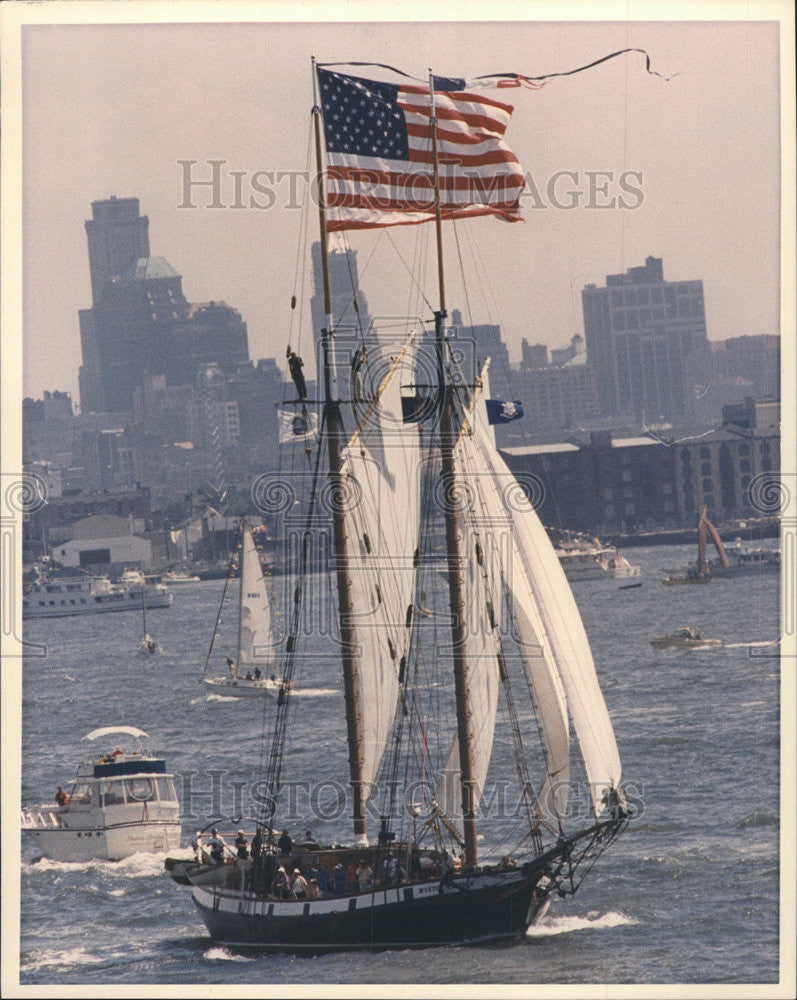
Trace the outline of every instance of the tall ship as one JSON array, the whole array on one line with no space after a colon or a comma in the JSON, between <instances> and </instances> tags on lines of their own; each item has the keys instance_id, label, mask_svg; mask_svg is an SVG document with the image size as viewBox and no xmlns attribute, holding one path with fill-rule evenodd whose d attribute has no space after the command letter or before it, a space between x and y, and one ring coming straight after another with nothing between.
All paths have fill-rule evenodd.
<instances>
[{"instance_id":1,"label":"tall ship","mask_svg":"<svg viewBox=\"0 0 797 1000\"><path fill-rule=\"evenodd\" d=\"M447 317L442 223L474 214L516 219L523 171L502 138L512 111L497 80L408 79L393 84L364 78L313 63L314 131L320 191L319 218L325 316L321 344L320 400L308 399L298 360L290 364L298 396L289 402L304 416L317 405L321 430L315 449L301 441L312 474L282 663L283 697L266 702L274 720L263 747L259 827L237 885L194 884L192 899L215 942L306 953L342 949L401 948L520 938L545 912L552 898L569 896L629 823L617 744L583 623L559 560L538 517L497 450L488 414L489 361L468 366ZM326 656L342 673L348 768L320 775L350 789L351 832L340 831L329 845L294 845L282 830L286 759L296 779L297 741L319 739L312 727L293 725L292 676L302 657L319 655L306 631L303 608L315 591L335 594L335 633ZM349 343L332 314L328 254L330 233L427 222L436 225L437 296L432 332L369 327ZM503 778L514 783L511 816L489 806L484 790ZM329 575L309 572L311 546L328 533L333 555ZM412 170L429 185L421 205L407 199ZM442 561L433 544L442 519L446 543ZM367 196L358 183L370 177Z\"/></svg>"}]
</instances>

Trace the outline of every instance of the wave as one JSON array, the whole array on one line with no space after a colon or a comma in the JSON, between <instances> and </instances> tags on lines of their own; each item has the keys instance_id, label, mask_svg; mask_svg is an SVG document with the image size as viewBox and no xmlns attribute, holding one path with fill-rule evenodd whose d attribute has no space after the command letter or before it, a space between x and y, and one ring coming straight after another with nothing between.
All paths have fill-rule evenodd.
<instances>
[{"instance_id":1,"label":"wave","mask_svg":"<svg viewBox=\"0 0 797 1000\"><path fill-rule=\"evenodd\" d=\"M321 688L301 688L293 691L291 696L298 697L314 697L334 695L338 693L337 689Z\"/></svg>"},{"instance_id":2,"label":"wave","mask_svg":"<svg viewBox=\"0 0 797 1000\"><path fill-rule=\"evenodd\" d=\"M209 961L224 961L241 962L246 963L256 961L256 959L239 955L235 955L229 952L226 948L219 946L215 946L210 948L204 953L203 958Z\"/></svg>"},{"instance_id":3,"label":"wave","mask_svg":"<svg viewBox=\"0 0 797 1000\"><path fill-rule=\"evenodd\" d=\"M20 969L26 973L31 973L54 967L70 967L97 964L106 960L102 957L91 954L83 947L77 947L72 949L61 951L54 949L40 951L36 950L21 956Z\"/></svg>"},{"instance_id":4,"label":"wave","mask_svg":"<svg viewBox=\"0 0 797 1000\"><path fill-rule=\"evenodd\" d=\"M540 924L529 928L526 937L541 937L558 935L575 931L611 928L621 926L634 925L636 921L616 911L612 911L602 914L593 911L584 916L571 916L545 917Z\"/></svg>"},{"instance_id":5,"label":"wave","mask_svg":"<svg viewBox=\"0 0 797 1000\"><path fill-rule=\"evenodd\" d=\"M209 702L237 702L241 700L240 698L231 696L226 696L218 694L209 694L205 700ZM198 702L204 699L197 699Z\"/></svg>"},{"instance_id":6,"label":"wave","mask_svg":"<svg viewBox=\"0 0 797 1000\"><path fill-rule=\"evenodd\" d=\"M145 877L160 876L164 869L165 853L138 853L119 861L112 861L93 859L89 861L77 862L60 861L43 857L30 862L22 862L22 869L32 873L40 873L50 871L72 873L84 871L93 871L130 877Z\"/></svg>"}]
</instances>

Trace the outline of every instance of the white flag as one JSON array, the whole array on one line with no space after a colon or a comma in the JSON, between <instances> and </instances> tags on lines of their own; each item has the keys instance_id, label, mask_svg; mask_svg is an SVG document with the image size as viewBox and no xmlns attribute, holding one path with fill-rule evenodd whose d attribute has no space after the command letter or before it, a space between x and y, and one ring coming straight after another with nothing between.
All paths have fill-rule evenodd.
<instances>
[{"instance_id":1,"label":"white flag","mask_svg":"<svg viewBox=\"0 0 797 1000\"><path fill-rule=\"evenodd\" d=\"M296 413L288 411L278 411L279 421L279 440L280 444L292 441L298 441L314 439L317 437L318 423L318 417L315 412L301 413Z\"/></svg>"}]
</instances>

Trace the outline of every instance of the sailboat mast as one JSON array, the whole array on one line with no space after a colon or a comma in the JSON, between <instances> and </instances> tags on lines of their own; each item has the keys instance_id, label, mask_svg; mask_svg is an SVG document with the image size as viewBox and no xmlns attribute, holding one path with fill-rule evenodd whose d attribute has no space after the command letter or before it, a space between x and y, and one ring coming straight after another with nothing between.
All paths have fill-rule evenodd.
<instances>
[{"instance_id":1,"label":"sailboat mast","mask_svg":"<svg viewBox=\"0 0 797 1000\"><path fill-rule=\"evenodd\" d=\"M239 668L241 648L241 636L244 584L244 559L245 553L244 549L247 526L245 520L241 520L239 536L240 540L239 569L239 586L238 619L237 638L235 660L235 676L239 678L240 674Z\"/></svg>"},{"instance_id":2,"label":"sailboat mast","mask_svg":"<svg viewBox=\"0 0 797 1000\"><path fill-rule=\"evenodd\" d=\"M455 437L451 386L446 374L443 321L447 314L446 310L439 183L439 168L436 119L434 101L434 79L430 70L429 82L431 107L430 114L434 178L434 192L440 307L435 314L435 328L440 399L440 439L449 597L450 602L457 725L466 867L474 867L477 862L475 795L471 749L473 744L468 692L468 667L465 651L466 639L460 527L457 516L455 500L457 491L454 457Z\"/></svg>"},{"instance_id":3,"label":"sailboat mast","mask_svg":"<svg viewBox=\"0 0 797 1000\"><path fill-rule=\"evenodd\" d=\"M345 488L342 478L340 453L343 430L338 396L333 343L333 324L329 275L325 193L321 140L320 107L316 96L317 78L313 57L314 119L317 175L319 188L319 220L324 299L325 326L321 331L323 355L324 393L324 419L327 430L329 473L333 511L333 536L339 615L350 777L353 801L352 814L355 837L366 837L365 804L363 791L363 742L357 672L354 652L356 640L353 627L354 611L352 606L347 543L342 500Z\"/></svg>"}]
</instances>

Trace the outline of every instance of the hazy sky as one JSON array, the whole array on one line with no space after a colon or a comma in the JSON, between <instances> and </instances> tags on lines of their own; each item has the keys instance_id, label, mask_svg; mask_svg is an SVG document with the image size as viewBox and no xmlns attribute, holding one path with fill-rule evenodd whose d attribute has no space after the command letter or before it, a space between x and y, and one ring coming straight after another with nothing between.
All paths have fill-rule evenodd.
<instances>
[{"instance_id":1,"label":"hazy sky","mask_svg":"<svg viewBox=\"0 0 797 1000\"><path fill-rule=\"evenodd\" d=\"M644 57L630 54L575 76L552 79L543 89L506 91L516 110L506 136L539 193L525 199L525 223L510 225L489 218L458 225L459 247L447 225L448 304L478 322L500 322L512 360L519 360L521 338L560 347L582 329L581 288L658 255L668 280L703 279L709 339L779 332L780 107L777 22L502 22L456 23L291 23L27 25L22 34L23 134L23 389L26 396L60 388L78 397L80 354L78 311L91 305L85 224L92 200L135 195L149 219L151 254L166 257L183 276L183 289L189 301L223 300L238 309L248 326L250 357L283 357L289 334L291 293L301 294L303 213L292 205L289 180L271 185L275 196L272 208L211 208L208 188L193 189L194 208L184 208L184 160L195 160L194 179L210 178L209 160L222 160L222 202L235 203L234 171L240 172L243 201L256 193L252 178L260 171L306 171L312 96L310 60L384 62L422 78L430 65L438 74L468 77L500 71L536 75L570 70L627 46L647 49L653 68L671 81L645 73ZM400 257L409 263L433 226L351 234L372 315L398 315L409 309L410 294ZM601 190L590 195L588 171L606 171ZM468 273L467 299L455 275L460 253ZM304 310L304 331L290 333L294 343L309 343L309 309ZM626 182L642 193L622 196L620 176L634 171ZM309 218L308 240L318 238L315 214ZM426 296L436 301L431 273ZM618 208L618 195L636 207ZM254 17L269 8L252 5Z\"/></svg>"}]
</instances>

